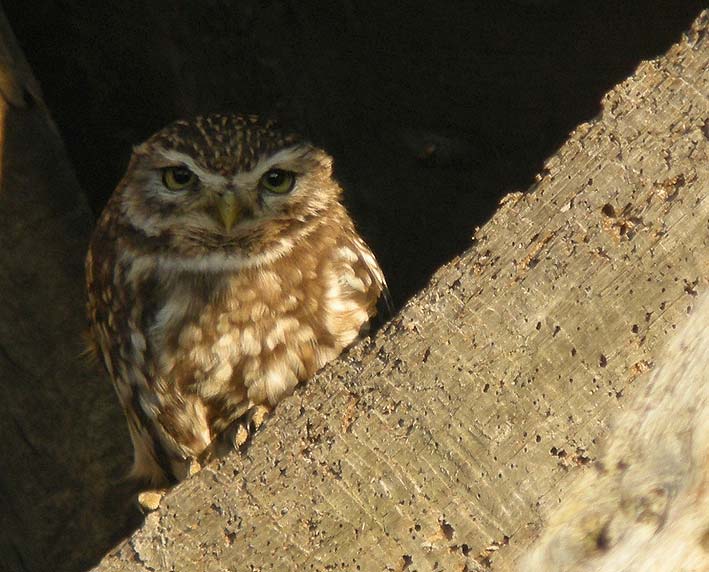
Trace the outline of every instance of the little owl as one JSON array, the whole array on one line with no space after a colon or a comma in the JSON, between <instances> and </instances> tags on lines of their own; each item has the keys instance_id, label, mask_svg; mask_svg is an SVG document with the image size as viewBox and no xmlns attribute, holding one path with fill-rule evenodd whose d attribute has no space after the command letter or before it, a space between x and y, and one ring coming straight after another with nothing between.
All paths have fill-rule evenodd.
<instances>
[{"instance_id":1,"label":"little owl","mask_svg":"<svg viewBox=\"0 0 709 572\"><path fill-rule=\"evenodd\" d=\"M388 297L384 276L368 246L362 241L341 201L341 188L332 177L332 157L295 134L279 129L273 121L253 116L227 114L206 116L171 124L135 149L126 172L97 223L86 259L89 321L93 342L114 384L127 419L134 450L133 476L158 487L182 479L203 455L230 433L256 410L268 411L292 391L298 382L308 378L359 338Z\"/></svg>"}]
</instances>

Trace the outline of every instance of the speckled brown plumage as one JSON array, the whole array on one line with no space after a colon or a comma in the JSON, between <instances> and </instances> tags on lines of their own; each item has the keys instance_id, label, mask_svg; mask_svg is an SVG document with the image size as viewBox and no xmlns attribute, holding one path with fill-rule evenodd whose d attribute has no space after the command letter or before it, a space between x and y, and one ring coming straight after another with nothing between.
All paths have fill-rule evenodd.
<instances>
[{"instance_id":1,"label":"speckled brown plumage","mask_svg":"<svg viewBox=\"0 0 709 572\"><path fill-rule=\"evenodd\" d=\"M223 114L196 117L192 120L180 120L173 123L151 137L148 143L176 150L191 156L212 171L226 175L235 175L240 171L251 170L260 158L301 141L301 137L296 133L280 130L275 119L269 118L264 119L256 115Z\"/></svg>"},{"instance_id":2,"label":"speckled brown plumage","mask_svg":"<svg viewBox=\"0 0 709 572\"><path fill-rule=\"evenodd\" d=\"M377 301L386 296L386 283L373 255L358 235L340 200L341 190L331 175L331 157L298 137L254 116L212 115L170 125L135 150L127 171L110 200L95 229L86 261L89 318L95 345L113 381L127 417L135 452L134 475L159 485L185 476L192 460L200 457L212 442L255 405L274 406L297 386L357 339L377 311ZM178 190L168 188L164 173L178 167L194 175L189 186ZM273 193L263 180L274 172L293 178L292 190ZM236 212L234 226L225 211Z\"/></svg>"}]
</instances>

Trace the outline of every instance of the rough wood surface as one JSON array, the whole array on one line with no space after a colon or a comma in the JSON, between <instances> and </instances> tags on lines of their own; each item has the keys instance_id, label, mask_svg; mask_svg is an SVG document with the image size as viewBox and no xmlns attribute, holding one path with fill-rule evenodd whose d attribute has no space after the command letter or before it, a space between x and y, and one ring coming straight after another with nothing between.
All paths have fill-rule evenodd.
<instances>
[{"instance_id":1,"label":"rough wood surface","mask_svg":"<svg viewBox=\"0 0 709 572\"><path fill-rule=\"evenodd\" d=\"M545 529L542 539L519 568L527 572L697 572L709 570L709 417L709 296L704 294L687 325L675 336L646 388L614 428L610 444L595 466L572 489Z\"/></svg>"},{"instance_id":2,"label":"rough wood surface","mask_svg":"<svg viewBox=\"0 0 709 572\"><path fill-rule=\"evenodd\" d=\"M92 220L56 129L43 106L36 84L0 12L0 150L0 398L0 571L78 570L94 563L118 538L131 514L127 498L114 483L130 459L125 425L109 384L99 378L80 357L83 350L81 335L84 328L83 257Z\"/></svg>"},{"instance_id":3,"label":"rough wood surface","mask_svg":"<svg viewBox=\"0 0 709 572\"><path fill-rule=\"evenodd\" d=\"M106 558L96 570L418 570L509 570L539 531L542 516L561 501L577 475L595 458L609 418L647 380L660 346L686 316L707 284L709 200L708 123L709 15L704 12L688 37L659 60L642 64L635 75L605 96L602 115L594 122L579 126L548 164L530 194L510 196L491 221L476 233L474 247L439 271L428 285L377 338L360 344L282 404L245 453L210 466L172 492L136 533Z\"/></svg>"}]
</instances>

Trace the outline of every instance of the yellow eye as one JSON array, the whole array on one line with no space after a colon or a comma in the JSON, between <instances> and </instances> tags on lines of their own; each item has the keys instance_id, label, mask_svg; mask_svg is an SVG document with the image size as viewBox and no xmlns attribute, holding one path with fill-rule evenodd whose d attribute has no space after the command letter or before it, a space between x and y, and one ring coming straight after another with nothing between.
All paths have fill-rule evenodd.
<instances>
[{"instance_id":1,"label":"yellow eye","mask_svg":"<svg viewBox=\"0 0 709 572\"><path fill-rule=\"evenodd\" d=\"M273 193L284 194L290 192L293 188L295 181L294 173L278 169L271 169L262 176L260 180L260 185L265 189Z\"/></svg>"},{"instance_id":2,"label":"yellow eye","mask_svg":"<svg viewBox=\"0 0 709 572\"><path fill-rule=\"evenodd\" d=\"M190 186L195 182L197 178L195 174L187 168L183 166L179 166L175 167L170 167L163 169L162 181L167 188L174 191L178 190L182 190Z\"/></svg>"}]
</instances>

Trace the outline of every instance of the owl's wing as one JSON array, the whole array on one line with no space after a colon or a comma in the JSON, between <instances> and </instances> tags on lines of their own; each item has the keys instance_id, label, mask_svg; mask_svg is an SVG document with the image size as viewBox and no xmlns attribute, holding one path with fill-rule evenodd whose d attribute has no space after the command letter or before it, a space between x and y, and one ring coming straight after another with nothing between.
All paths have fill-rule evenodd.
<instances>
[{"instance_id":1,"label":"owl's wing","mask_svg":"<svg viewBox=\"0 0 709 572\"><path fill-rule=\"evenodd\" d=\"M377 302L377 314L374 318L376 321L376 327L380 326L393 317L395 313L394 305L387 285L388 284L384 283L380 285L382 289L381 294Z\"/></svg>"},{"instance_id":2,"label":"owl's wing","mask_svg":"<svg viewBox=\"0 0 709 572\"><path fill-rule=\"evenodd\" d=\"M145 405L157 391L153 384L154 372L147 370L146 345L141 319L144 312L140 301L152 299L150 291L157 283L152 279L143 278L135 283L129 276L130 266L119 262L120 243L114 213L110 203L96 226L86 258L87 309L93 346L97 352L113 384L125 414L134 448L134 464L130 477L155 484L161 483L170 478L170 453L179 447L153 410Z\"/></svg>"},{"instance_id":3,"label":"owl's wing","mask_svg":"<svg viewBox=\"0 0 709 572\"><path fill-rule=\"evenodd\" d=\"M365 267L367 272L371 278L373 283L372 293L376 298L370 313L371 319L371 325L377 328L390 319L395 314L393 302L386 281L385 277L374 255L364 241L358 237L354 245L360 261Z\"/></svg>"}]
</instances>

